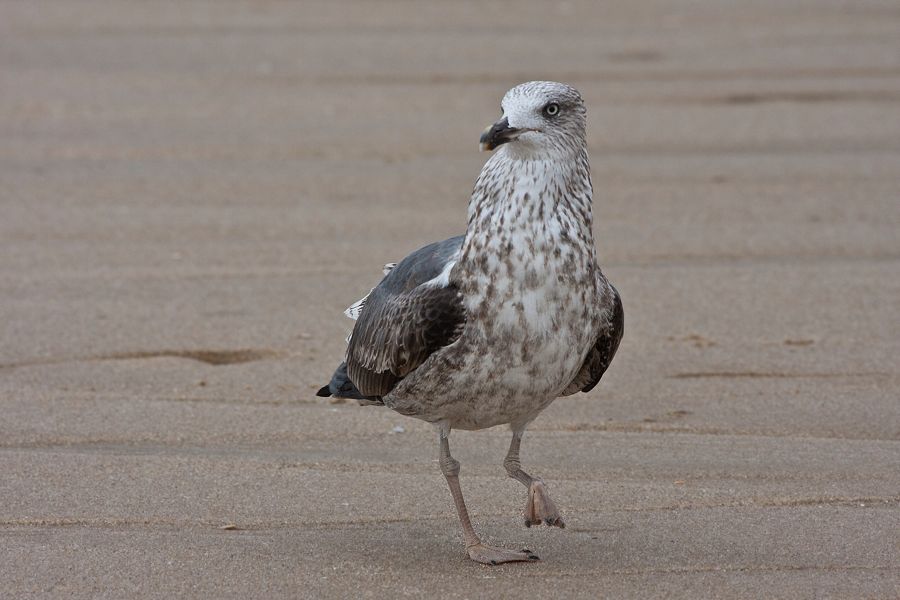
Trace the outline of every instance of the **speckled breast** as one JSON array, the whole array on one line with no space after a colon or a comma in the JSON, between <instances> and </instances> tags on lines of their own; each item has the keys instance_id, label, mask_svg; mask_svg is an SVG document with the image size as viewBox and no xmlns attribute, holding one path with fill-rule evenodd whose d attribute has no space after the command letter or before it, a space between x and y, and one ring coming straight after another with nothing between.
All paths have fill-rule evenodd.
<instances>
[{"instance_id":1,"label":"speckled breast","mask_svg":"<svg viewBox=\"0 0 900 600\"><path fill-rule=\"evenodd\" d=\"M528 422L555 399L574 378L597 334L593 329L599 307L592 254L578 248L574 241L555 240L547 252L515 252L521 244L512 244L513 252L503 252L491 247L479 249L477 264L467 264L464 255L457 271L469 319L458 341L433 355L385 399L387 405L399 412L431 421L448 421L453 428L478 429L505 423Z\"/></svg>"}]
</instances>

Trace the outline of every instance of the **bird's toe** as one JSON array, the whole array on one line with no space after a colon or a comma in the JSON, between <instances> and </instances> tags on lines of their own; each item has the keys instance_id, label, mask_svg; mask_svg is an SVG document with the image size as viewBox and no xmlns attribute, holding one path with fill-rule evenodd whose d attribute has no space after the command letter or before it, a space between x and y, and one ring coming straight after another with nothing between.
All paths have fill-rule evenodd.
<instances>
[{"instance_id":1,"label":"bird's toe","mask_svg":"<svg viewBox=\"0 0 900 600\"><path fill-rule=\"evenodd\" d=\"M526 527L543 524L549 526L564 528L565 524L559 513L557 508L550 498L545 485L541 480L535 480L529 487L528 499L525 511L524 520Z\"/></svg>"}]
</instances>

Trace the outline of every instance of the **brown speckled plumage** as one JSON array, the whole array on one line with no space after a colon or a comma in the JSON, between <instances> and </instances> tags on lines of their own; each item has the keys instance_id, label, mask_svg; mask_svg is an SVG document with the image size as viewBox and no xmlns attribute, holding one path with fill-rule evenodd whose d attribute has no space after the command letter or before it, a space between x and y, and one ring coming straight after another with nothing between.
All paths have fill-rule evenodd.
<instances>
[{"instance_id":1,"label":"brown speckled plumage","mask_svg":"<svg viewBox=\"0 0 900 600\"><path fill-rule=\"evenodd\" d=\"M504 118L484 134L482 143L494 152L476 181L469 206L466 235L418 250L391 270L365 301L349 342L346 362L322 392L382 403L398 412L437 424L441 432L442 464L470 541L462 495L454 490L454 462L445 443L452 428L479 429L509 423L515 433L506 464L510 475L530 486L529 513L550 524L563 525L542 485L518 468L518 442L526 425L557 397L593 388L610 364L622 336L623 315L620 297L598 267L592 231L592 190L585 141L585 107L576 89L554 82L533 82L512 88L503 99ZM473 542L468 553L477 561L489 555L504 560L526 560L473 551Z\"/></svg>"}]
</instances>

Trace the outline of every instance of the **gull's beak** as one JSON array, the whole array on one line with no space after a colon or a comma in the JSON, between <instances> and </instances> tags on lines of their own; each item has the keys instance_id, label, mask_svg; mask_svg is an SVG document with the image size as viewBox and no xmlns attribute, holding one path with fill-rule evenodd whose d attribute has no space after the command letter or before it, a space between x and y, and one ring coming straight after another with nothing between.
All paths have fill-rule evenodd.
<instances>
[{"instance_id":1,"label":"gull's beak","mask_svg":"<svg viewBox=\"0 0 900 600\"><path fill-rule=\"evenodd\" d=\"M479 150L484 151L491 151L505 143L515 140L524 130L509 127L508 118L504 118L485 129L480 138Z\"/></svg>"}]
</instances>

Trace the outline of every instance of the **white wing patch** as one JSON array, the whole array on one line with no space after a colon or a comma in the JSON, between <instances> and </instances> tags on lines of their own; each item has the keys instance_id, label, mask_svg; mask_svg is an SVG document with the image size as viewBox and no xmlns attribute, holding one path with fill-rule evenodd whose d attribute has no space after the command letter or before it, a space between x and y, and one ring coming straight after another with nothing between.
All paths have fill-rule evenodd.
<instances>
[{"instance_id":1,"label":"white wing patch","mask_svg":"<svg viewBox=\"0 0 900 600\"><path fill-rule=\"evenodd\" d=\"M353 320L357 320L361 314L369 295L374 289L373 287L368 294L347 308L344 313L347 317Z\"/></svg>"},{"instance_id":2,"label":"white wing patch","mask_svg":"<svg viewBox=\"0 0 900 600\"><path fill-rule=\"evenodd\" d=\"M450 274L457 261L458 253L457 253L447 262L441 272L435 277L423 283L422 285L444 288L448 287L450 283Z\"/></svg>"},{"instance_id":3,"label":"white wing patch","mask_svg":"<svg viewBox=\"0 0 900 600\"><path fill-rule=\"evenodd\" d=\"M362 313L362 311L369 296L374 289L373 287L368 294L347 308L344 313L347 317L353 320L357 320ZM386 276L396 267L397 263L386 263L383 268L383 275ZM347 339L349 343L349 337Z\"/></svg>"}]
</instances>

